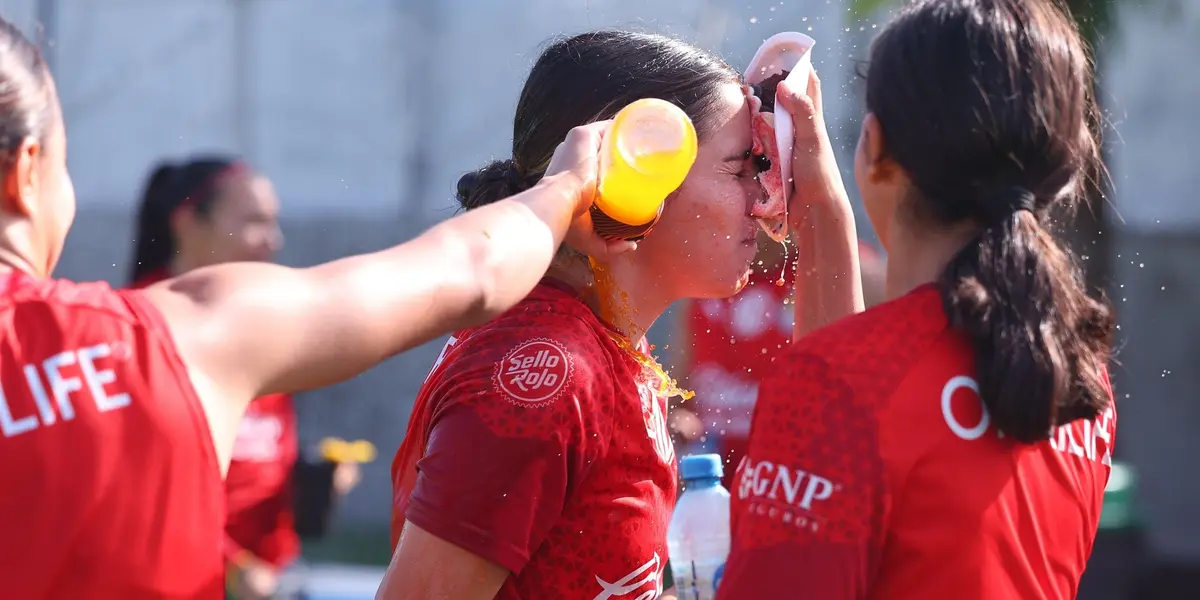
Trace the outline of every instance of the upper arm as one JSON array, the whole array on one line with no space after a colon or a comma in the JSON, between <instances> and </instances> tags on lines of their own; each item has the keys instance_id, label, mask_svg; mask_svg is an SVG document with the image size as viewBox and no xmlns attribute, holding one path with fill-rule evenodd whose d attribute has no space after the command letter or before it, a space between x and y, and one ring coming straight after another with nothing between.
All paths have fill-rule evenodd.
<instances>
[{"instance_id":1,"label":"upper arm","mask_svg":"<svg viewBox=\"0 0 1200 600\"><path fill-rule=\"evenodd\" d=\"M597 457L602 445L596 420L594 349L566 338L569 332L541 323L546 328L527 337L487 331L471 335L427 384L430 406L436 407L427 430L423 456L416 464L417 474L411 490L396 489L405 521L433 535L514 572L518 573L560 520L572 485L582 477L585 466Z\"/></svg>"},{"instance_id":2,"label":"upper arm","mask_svg":"<svg viewBox=\"0 0 1200 600\"><path fill-rule=\"evenodd\" d=\"M808 352L792 352L780 360L777 374L762 381L747 454L739 471L733 506L733 544L721 588L722 598L781 597L797 589L831 600L850 600L866 598L882 547L888 500L874 411L861 403L852 390L820 357Z\"/></svg>"},{"instance_id":3,"label":"upper arm","mask_svg":"<svg viewBox=\"0 0 1200 600\"><path fill-rule=\"evenodd\" d=\"M479 600L492 600L510 573L503 567L444 540L410 523L406 523L400 539L376 596L376 600L440 600L444 599Z\"/></svg>"},{"instance_id":4,"label":"upper arm","mask_svg":"<svg viewBox=\"0 0 1200 600\"><path fill-rule=\"evenodd\" d=\"M289 392L318 387L349 378L392 355L464 324L478 290L463 265L468 260L454 255L457 245L440 235L426 234L404 245L379 253L357 256L301 270L265 263L236 263L201 269L140 291L163 313L184 359L191 369L200 371L223 392L248 399L268 392Z\"/></svg>"}]
</instances>

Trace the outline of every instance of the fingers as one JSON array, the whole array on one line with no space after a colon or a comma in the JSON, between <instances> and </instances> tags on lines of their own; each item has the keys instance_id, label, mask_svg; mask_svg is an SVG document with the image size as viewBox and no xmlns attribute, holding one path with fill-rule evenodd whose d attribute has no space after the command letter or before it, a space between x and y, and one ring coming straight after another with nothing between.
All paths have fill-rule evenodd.
<instances>
[{"instance_id":1,"label":"fingers","mask_svg":"<svg viewBox=\"0 0 1200 600\"><path fill-rule=\"evenodd\" d=\"M581 236L579 240L574 240L569 245L576 250L601 262L606 262L619 255L636 249L638 245L634 242L622 241L606 241L593 234L586 236Z\"/></svg>"},{"instance_id":2,"label":"fingers","mask_svg":"<svg viewBox=\"0 0 1200 600\"><path fill-rule=\"evenodd\" d=\"M570 241L569 245L578 251L601 262L606 262L624 253L636 250L637 244L633 242L620 240L616 241L608 241L603 239L591 232L587 232L576 239Z\"/></svg>"},{"instance_id":3,"label":"fingers","mask_svg":"<svg viewBox=\"0 0 1200 600\"><path fill-rule=\"evenodd\" d=\"M598 153L601 144L605 133L611 125L612 121L611 119L591 123L586 125L574 127L568 133L563 143L568 146L592 153Z\"/></svg>"},{"instance_id":4,"label":"fingers","mask_svg":"<svg viewBox=\"0 0 1200 600\"><path fill-rule=\"evenodd\" d=\"M815 69L810 69L810 73L807 85L807 95L812 101L818 114L822 109L822 100L821 83Z\"/></svg>"},{"instance_id":5,"label":"fingers","mask_svg":"<svg viewBox=\"0 0 1200 600\"><path fill-rule=\"evenodd\" d=\"M599 153L604 134L611 125L611 120L604 120L585 125L572 128L561 143L556 147L546 172L547 176L561 171L575 169L584 164L594 163Z\"/></svg>"},{"instance_id":6,"label":"fingers","mask_svg":"<svg viewBox=\"0 0 1200 600\"><path fill-rule=\"evenodd\" d=\"M785 80L778 85L776 95L776 102L780 105L792 116L794 121L811 120L817 117L819 113L811 97L806 94L797 93Z\"/></svg>"},{"instance_id":7,"label":"fingers","mask_svg":"<svg viewBox=\"0 0 1200 600\"><path fill-rule=\"evenodd\" d=\"M573 221L564 241L566 245L588 256L604 261L637 248L637 243L622 240L614 241L604 240L595 233L589 213L585 212Z\"/></svg>"}]
</instances>

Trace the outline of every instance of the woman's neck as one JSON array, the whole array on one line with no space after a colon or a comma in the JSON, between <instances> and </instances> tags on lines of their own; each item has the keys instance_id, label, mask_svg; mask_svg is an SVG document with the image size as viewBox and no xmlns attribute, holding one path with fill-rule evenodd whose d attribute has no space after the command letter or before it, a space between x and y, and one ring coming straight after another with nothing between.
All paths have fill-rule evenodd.
<instances>
[{"instance_id":1,"label":"woman's neck","mask_svg":"<svg viewBox=\"0 0 1200 600\"><path fill-rule=\"evenodd\" d=\"M962 248L978 234L978 229L971 225L957 226L948 229L913 232L902 229L893 223L891 230L893 234L888 247L888 259L886 263L886 298L890 300L903 296L919 286L936 281L941 277L947 265Z\"/></svg>"},{"instance_id":2,"label":"woman's neck","mask_svg":"<svg viewBox=\"0 0 1200 600\"><path fill-rule=\"evenodd\" d=\"M625 256L620 256L610 263L600 263L583 258L566 267L553 268L549 274L580 291L585 301L598 318L623 335L636 347L644 340L647 331L675 299L664 293L657 277L647 277L645 271L629 261Z\"/></svg>"},{"instance_id":3,"label":"woman's neck","mask_svg":"<svg viewBox=\"0 0 1200 600\"><path fill-rule=\"evenodd\" d=\"M5 276L14 271L19 271L37 277L43 277L39 270L34 268L33 265L18 254L7 251L5 248L0 248L0 276Z\"/></svg>"},{"instance_id":4,"label":"woman's neck","mask_svg":"<svg viewBox=\"0 0 1200 600\"><path fill-rule=\"evenodd\" d=\"M11 221L0 219L0 228L6 235L6 239L0 246L0 272L14 271L20 271L37 278L48 277L53 267L46 265L45 258L39 258L33 250L33 245L28 241L32 238L26 231L18 231L23 227L23 223L15 223Z\"/></svg>"}]
</instances>

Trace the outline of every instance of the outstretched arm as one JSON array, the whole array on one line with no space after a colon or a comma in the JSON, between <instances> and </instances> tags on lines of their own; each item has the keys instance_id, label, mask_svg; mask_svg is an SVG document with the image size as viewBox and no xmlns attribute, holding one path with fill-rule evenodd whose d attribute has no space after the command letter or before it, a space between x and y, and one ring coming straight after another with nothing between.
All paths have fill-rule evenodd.
<instances>
[{"instance_id":1,"label":"outstretched arm","mask_svg":"<svg viewBox=\"0 0 1200 600\"><path fill-rule=\"evenodd\" d=\"M384 251L352 257L300 270L270 264L232 264L202 269L148 288L143 292L165 317L194 380L202 375L205 388L246 401L262 393L295 391L331 384L353 376L391 356L450 331L486 321L520 301L541 278L569 229L573 244L592 254L621 251L626 245L607 245L592 234L586 211L594 193L597 150L607 122L573 129L557 152L546 177L530 191L442 222L413 240Z\"/></svg>"}]
</instances>

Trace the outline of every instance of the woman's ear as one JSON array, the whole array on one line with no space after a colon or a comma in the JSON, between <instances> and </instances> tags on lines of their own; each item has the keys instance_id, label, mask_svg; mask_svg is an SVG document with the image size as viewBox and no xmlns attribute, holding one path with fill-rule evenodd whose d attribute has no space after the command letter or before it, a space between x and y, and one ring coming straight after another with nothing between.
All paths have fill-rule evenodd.
<instances>
[{"instance_id":1,"label":"woman's ear","mask_svg":"<svg viewBox=\"0 0 1200 600\"><path fill-rule=\"evenodd\" d=\"M39 183L39 160L42 148L39 142L32 137L25 137L15 152L10 168L3 174L4 204L3 208L27 218L32 217L38 208Z\"/></svg>"},{"instance_id":2,"label":"woman's ear","mask_svg":"<svg viewBox=\"0 0 1200 600\"><path fill-rule=\"evenodd\" d=\"M860 136L860 141L864 170L863 175L869 183L878 184L887 183L894 174L894 163L887 154L886 143L880 122L873 113L868 113L863 120Z\"/></svg>"}]
</instances>

